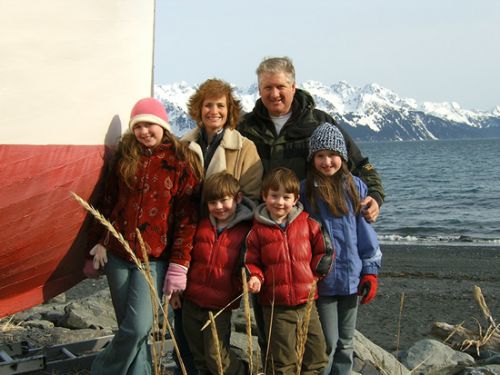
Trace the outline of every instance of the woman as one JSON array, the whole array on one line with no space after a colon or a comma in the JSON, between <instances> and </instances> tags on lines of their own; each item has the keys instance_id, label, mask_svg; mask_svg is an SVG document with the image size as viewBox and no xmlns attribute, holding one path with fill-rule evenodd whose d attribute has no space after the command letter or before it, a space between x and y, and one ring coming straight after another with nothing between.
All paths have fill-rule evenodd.
<instances>
[{"instance_id":1,"label":"woman","mask_svg":"<svg viewBox=\"0 0 500 375\"><path fill-rule=\"evenodd\" d=\"M200 85L196 92L190 98L188 104L188 110L191 117L196 121L197 127L183 136L183 140L196 142L200 145L204 156L205 178L215 173L225 171L235 177L240 183L243 195L257 202L260 198L260 191L263 172L263 167L254 143L242 135L235 129L238 123L241 110L240 102L234 98L230 84L218 79L209 79Z\"/></svg>"}]
</instances>

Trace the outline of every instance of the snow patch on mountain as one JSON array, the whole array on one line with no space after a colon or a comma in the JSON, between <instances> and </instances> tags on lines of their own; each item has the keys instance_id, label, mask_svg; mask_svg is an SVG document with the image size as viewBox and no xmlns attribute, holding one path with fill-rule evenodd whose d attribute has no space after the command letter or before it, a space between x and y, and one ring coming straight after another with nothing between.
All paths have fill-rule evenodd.
<instances>
[{"instance_id":1,"label":"snow patch on mountain","mask_svg":"<svg viewBox=\"0 0 500 375\"><path fill-rule=\"evenodd\" d=\"M489 112L464 109L456 102L447 102L437 103L426 101L419 103L414 99L401 97L396 93L375 83L368 84L362 87L351 86L344 80L329 86L317 81L304 81L299 87L309 92L314 99L317 108L323 110L331 115L341 124L351 128L355 138L373 140L435 139L474 136L471 129L488 130L485 136L495 136L500 133L500 105ZM172 124L177 134L181 135L196 125L187 114L187 103L190 96L194 93L196 88L183 81L177 83L155 86L155 96L165 104ZM249 113L253 108L256 100L260 97L256 83L246 88L233 86L236 97L240 100L243 110Z\"/></svg>"}]
</instances>

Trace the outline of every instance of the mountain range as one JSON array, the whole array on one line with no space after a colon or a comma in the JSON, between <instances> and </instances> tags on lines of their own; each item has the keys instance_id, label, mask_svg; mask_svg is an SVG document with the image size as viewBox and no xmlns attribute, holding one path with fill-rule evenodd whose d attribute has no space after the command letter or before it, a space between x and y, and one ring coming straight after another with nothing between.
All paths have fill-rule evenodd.
<instances>
[{"instance_id":1,"label":"mountain range","mask_svg":"<svg viewBox=\"0 0 500 375\"><path fill-rule=\"evenodd\" d=\"M426 102L419 103L412 98L402 98L392 91L373 83L360 88L352 86L344 81L328 86L316 81L307 81L298 86L310 93L313 97L317 107L333 116L349 133L357 141L403 141L447 139L492 138L500 137L500 105L489 111L479 111L464 109L456 102L444 102L440 103ZM195 125L187 113L187 101L197 88L182 81L174 84L156 85L154 89L154 96L162 101L166 107L175 133L181 135ZM253 109L255 101L259 98L258 88L256 84L246 88L233 87L235 94L240 100L244 111L248 112Z\"/></svg>"}]
</instances>

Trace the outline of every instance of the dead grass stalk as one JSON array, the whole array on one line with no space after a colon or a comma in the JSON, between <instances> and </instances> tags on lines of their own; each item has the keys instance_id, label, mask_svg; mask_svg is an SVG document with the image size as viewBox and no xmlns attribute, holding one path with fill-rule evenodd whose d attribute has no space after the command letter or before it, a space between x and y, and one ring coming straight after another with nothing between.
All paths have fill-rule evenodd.
<instances>
[{"instance_id":1,"label":"dead grass stalk","mask_svg":"<svg viewBox=\"0 0 500 375\"><path fill-rule=\"evenodd\" d=\"M155 341L156 334L154 333L158 330L159 324L159 319L158 312L161 308L165 317L167 315L159 298L151 272L148 255L145 244L140 232L136 227L136 233L138 237L144 264L139 259L131 248L128 242L123 237L105 217L101 213L82 198L72 191L71 194L74 199L81 205L113 235L122 245L127 252L138 269L145 278L150 292L153 314L153 343L152 347L153 367L155 375L159 375L163 374L163 368L161 364L161 358L164 354L162 349L158 353ZM173 341L174 347L178 356L183 374L185 375L186 373L172 329L167 318L164 322L168 328ZM162 339L161 348L165 347L165 335L161 335Z\"/></svg>"},{"instance_id":2,"label":"dead grass stalk","mask_svg":"<svg viewBox=\"0 0 500 375\"><path fill-rule=\"evenodd\" d=\"M253 373L253 343L252 332L251 327L252 327L250 307L248 286L245 268L243 267L241 270L242 283L243 289L243 302L244 312L246 324L246 331L248 343L247 348L249 367L250 375L254 374Z\"/></svg>"},{"instance_id":3,"label":"dead grass stalk","mask_svg":"<svg viewBox=\"0 0 500 375\"><path fill-rule=\"evenodd\" d=\"M300 375L303 358L307 341L308 331L311 314L314 302L314 298L316 293L316 289L317 285L315 280L311 286L308 297L303 317L299 320L297 330L297 346L296 350L297 360L297 375Z\"/></svg>"},{"instance_id":4,"label":"dead grass stalk","mask_svg":"<svg viewBox=\"0 0 500 375\"><path fill-rule=\"evenodd\" d=\"M224 375L223 370L221 354L221 351L219 341L216 324L215 325L214 315L211 310L207 313L209 314L209 319L211 323L211 331L217 355L216 358L219 375Z\"/></svg>"}]
</instances>

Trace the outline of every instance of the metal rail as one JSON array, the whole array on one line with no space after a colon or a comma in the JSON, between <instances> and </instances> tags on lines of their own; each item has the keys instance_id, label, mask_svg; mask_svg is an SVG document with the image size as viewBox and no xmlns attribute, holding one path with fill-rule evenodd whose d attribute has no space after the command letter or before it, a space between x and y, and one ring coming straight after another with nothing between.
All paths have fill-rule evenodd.
<instances>
[{"instance_id":1,"label":"metal rail","mask_svg":"<svg viewBox=\"0 0 500 375\"><path fill-rule=\"evenodd\" d=\"M53 371L64 372L73 370L90 369L91 364L96 355L112 340L113 335L88 340L33 349L28 348L24 345L19 343L15 344L4 344L0 345L0 375L25 374L34 374L38 372L49 373ZM164 343L164 350L169 351L173 350L173 343L171 339L167 339ZM171 360L167 360L165 367L166 369L175 367L175 363ZM157 341L155 344L158 348L162 344Z\"/></svg>"}]
</instances>

